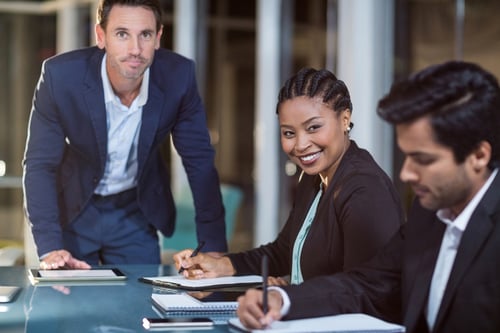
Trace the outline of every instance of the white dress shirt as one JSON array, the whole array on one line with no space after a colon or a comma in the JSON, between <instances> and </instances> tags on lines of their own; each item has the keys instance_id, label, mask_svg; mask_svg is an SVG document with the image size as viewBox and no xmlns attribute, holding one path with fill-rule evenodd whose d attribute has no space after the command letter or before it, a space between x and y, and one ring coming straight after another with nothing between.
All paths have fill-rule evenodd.
<instances>
[{"instance_id":1,"label":"white dress shirt","mask_svg":"<svg viewBox=\"0 0 500 333\"><path fill-rule=\"evenodd\" d=\"M462 234L466 227L473 212L496 176L498 169L495 169L485 183L461 213L452 222L449 216L449 210L443 209L437 212L438 218L446 224L447 228L444 235L440 251L431 283L431 287L428 300L427 313L427 320L430 330L432 330L442 298L455 258ZM284 316L288 314L291 305L291 301L287 293L282 289L278 287L269 287L269 290L276 290L281 294L283 303L281 310L281 315Z\"/></svg>"},{"instance_id":2,"label":"white dress shirt","mask_svg":"<svg viewBox=\"0 0 500 333\"><path fill-rule=\"evenodd\" d=\"M471 216L474 211L495 177L497 173L497 168L492 173L489 178L464 209L458 216L454 217L449 209L442 209L437 212L437 216L442 222L446 224L446 229L442 241L438 257L431 282L428 300L426 318L429 329L432 331L448 281L462 236L469 222Z\"/></svg>"},{"instance_id":3,"label":"white dress shirt","mask_svg":"<svg viewBox=\"0 0 500 333\"><path fill-rule=\"evenodd\" d=\"M95 191L96 194L105 195L115 194L132 188L137 185L137 174L138 166L137 153L138 141L142 117L142 108L146 104L148 97L149 75L149 68L145 71L142 82L139 94L129 107L122 104L119 97L115 95L106 72L106 55L102 59L101 72L103 84L106 109L108 138L106 162L104 174Z\"/></svg>"}]
</instances>

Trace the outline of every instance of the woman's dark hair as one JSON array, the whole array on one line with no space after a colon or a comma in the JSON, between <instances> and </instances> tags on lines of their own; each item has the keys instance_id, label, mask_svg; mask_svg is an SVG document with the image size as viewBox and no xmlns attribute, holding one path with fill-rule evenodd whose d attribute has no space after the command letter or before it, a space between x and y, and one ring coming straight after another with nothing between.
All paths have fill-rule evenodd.
<instances>
[{"instance_id":1,"label":"woman's dark hair","mask_svg":"<svg viewBox=\"0 0 500 333\"><path fill-rule=\"evenodd\" d=\"M379 102L377 112L384 119L393 124L410 122L420 117L429 116L436 140L441 144L451 148L457 163L462 163L465 159L478 145L482 141L488 141L492 148L492 156L489 167L493 168L499 166L500 152L500 89L496 78L476 64L458 61L452 61L429 67L417 73L406 80L393 85L389 93Z\"/></svg>"},{"instance_id":2,"label":"woman's dark hair","mask_svg":"<svg viewBox=\"0 0 500 333\"><path fill-rule=\"evenodd\" d=\"M324 69L318 70L311 68L303 68L285 82L279 93L277 102L276 113L279 113L279 107L282 102L301 96L306 96L312 98L318 98L336 112L340 112L347 109L352 111L352 105L349 92L344 82L338 79L334 74L329 71Z\"/></svg>"},{"instance_id":3,"label":"woman's dark hair","mask_svg":"<svg viewBox=\"0 0 500 333\"><path fill-rule=\"evenodd\" d=\"M104 31L106 30L109 14L113 6L118 5L124 6L128 6L143 7L152 11L154 14L156 21L156 31L160 30L162 24L161 11L161 6L159 0L101 0L98 7L97 12L97 23L100 24Z\"/></svg>"}]
</instances>

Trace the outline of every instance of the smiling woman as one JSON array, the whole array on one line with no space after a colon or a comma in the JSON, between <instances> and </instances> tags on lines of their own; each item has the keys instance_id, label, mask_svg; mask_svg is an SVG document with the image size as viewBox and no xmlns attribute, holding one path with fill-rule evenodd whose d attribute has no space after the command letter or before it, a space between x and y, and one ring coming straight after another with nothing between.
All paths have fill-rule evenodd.
<instances>
[{"instance_id":1,"label":"smiling woman","mask_svg":"<svg viewBox=\"0 0 500 333\"><path fill-rule=\"evenodd\" d=\"M293 207L286 223L275 241L249 251L230 254L218 259L202 254L190 258L190 250L182 251L173 257L177 263L185 268L184 275L195 278L228 275L260 274L262 256L269 257L269 284L280 285L289 283L297 284L317 276L347 270L371 258L389 239L403 221L403 217L399 198L390 179L375 162L368 152L360 148L350 138L352 103L346 86L329 71L310 69L300 70L285 83L279 94L277 110L281 131L281 147L303 172L296 191Z\"/></svg>"},{"instance_id":2,"label":"smiling woman","mask_svg":"<svg viewBox=\"0 0 500 333\"><path fill-rule=\"evenodd\" d=\"M347 109L337 112L332 112L331 108L319 98L301 96L282 102L279 108L279 119L281 131L281 145L287 156L308 174L319 174L326 186L333 176L343 156L350 144L347 134L350 122L351 109Z\"/></svg>"}]
</instances>

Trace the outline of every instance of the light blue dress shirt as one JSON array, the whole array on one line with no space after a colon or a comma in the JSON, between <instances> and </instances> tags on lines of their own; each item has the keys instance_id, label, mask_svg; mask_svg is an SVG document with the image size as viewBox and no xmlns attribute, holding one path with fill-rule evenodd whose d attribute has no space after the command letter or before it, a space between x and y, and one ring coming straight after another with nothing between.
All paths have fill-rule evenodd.
<instances>
[{"instance_id":1,"label":"light blue dress shirt","mask_svg":"<svg viewBox=\"0 0 500 333\"><path fill-rule=\"evenodd\" d=\"M308 233L312 223L316 215L317 208L323 191L323 185L321 182L320 188L316 196L311 205L301 228L295 240L292 255L292 265L291 280L291 284L299 284L303 282L303 277L301 272L300 261L303 246Z\"/></svg>"},{"instance_id":2,"label":"light blue dress shirt","mask_svg":"<svg viewBox=\"0 0 500 333\"><path fill-rule=\"evenodd\" d=\"M143 106L146 104L148 97L149 75L149 68L145 71L142 82L139 94L129 107L122 104L118 96L116 96L109 81L106 70L106 55L102 59L101 74L103 83L107 122L108 138L106 162L104 174L95 191L96 194L105 195L116 194L135 187L137 184L137 174L138 166L137 153L138 141L141 124Z\"/></svg>"}]
</instances>

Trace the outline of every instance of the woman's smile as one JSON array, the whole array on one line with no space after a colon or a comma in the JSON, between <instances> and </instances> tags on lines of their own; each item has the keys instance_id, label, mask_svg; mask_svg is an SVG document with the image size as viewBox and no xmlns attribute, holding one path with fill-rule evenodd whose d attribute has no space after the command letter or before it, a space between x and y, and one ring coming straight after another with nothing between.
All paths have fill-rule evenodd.
<instances>
[{"instance_id":1,"label":"woman's smile","mask_svg":"<svg viewBox=\"0 0 500 333\"><path fill-rule=\"evenodd\" d=\"M315 153L302 156L297 156L302 163L302 164L306 165L314 163L320 156L321 151Z\"/></svg>"}]
</instances>

